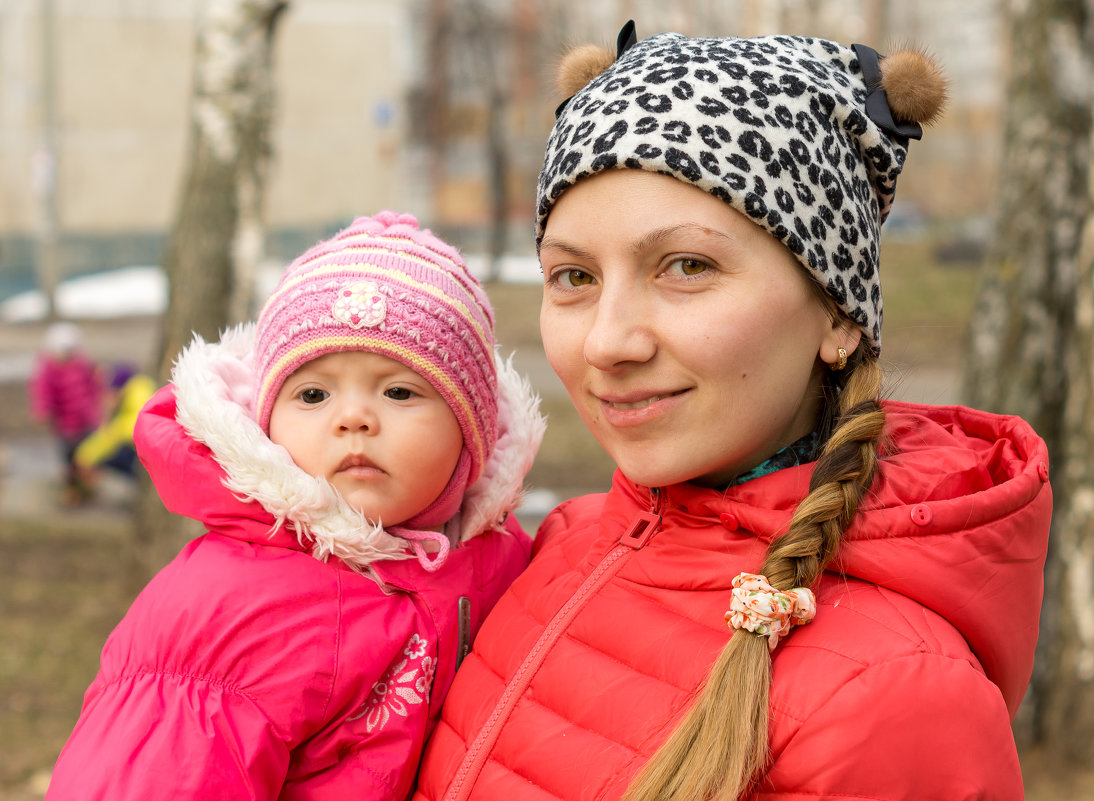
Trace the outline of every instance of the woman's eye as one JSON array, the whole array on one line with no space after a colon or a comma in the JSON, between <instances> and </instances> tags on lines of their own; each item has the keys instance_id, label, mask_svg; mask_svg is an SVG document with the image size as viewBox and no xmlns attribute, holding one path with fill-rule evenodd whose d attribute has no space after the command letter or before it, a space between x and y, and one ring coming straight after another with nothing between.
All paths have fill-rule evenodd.
<instances>
[{"instance_id":1,"label":"woman's eye","mask_svg":"<svg viewBox=\"0 0 1094 801\"><path fill-rule=\"evenodd\" d=\"M577 287L589 285L593 282L593 277L587 272L577 269L565 269L554 273L553 278L555 282L565 287Z\"/></svg>"},{"instance_id":2,"label":"woman's eye","mask_svg":"<svg viewBox=\"0 0 1094 801\"><path fill-rule=\"evenodd\" d=\"M309 388L302 391L299 396L302 401L307 404L317 404L329 397L329 393L324 390L317 388Z\"/></svg>"},{"instance_id":3,"label":"woman's eye","mask_svg":"<svg viewBox=\"0 0 1094 801\"><path fill-rule=\"evenodd\" d=\"M673 272L678 273L684 276L694 276L699 275L711 268L706 262L693 258L680 258L675 260L669 265L668 272Z\"/></svg>"},{"instance_id":4,"label":"woman's eye","mask_svg":"<svg viewBox=\"0 0 1094 801\"><path fill-rule=\"evenodd\" d=\"M402 387L394 387L385 391L385 396L393 400L401 401L410 399L414 393L409 389Z\"/></svg>"}]
</instances>

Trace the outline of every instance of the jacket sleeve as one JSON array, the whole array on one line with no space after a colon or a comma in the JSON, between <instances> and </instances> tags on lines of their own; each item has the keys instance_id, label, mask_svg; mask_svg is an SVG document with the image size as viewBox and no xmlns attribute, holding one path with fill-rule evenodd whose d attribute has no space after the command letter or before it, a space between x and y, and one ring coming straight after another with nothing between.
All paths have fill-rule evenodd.
<instances>
[{"instance_id":1,"label":"jacket sleeve","mask_svg":"<svg viewBox=\"0 0 1094 801\"><path fill-rule=\"evenodd\" d=\"M150 399L156 388L150 378L137 375L126 383L122 391L121 401L115 414L81 442L76 451L74 457L77 464L83 467L93 467L103 462L124 446L133 444L134 430L138 415L145 403Z\"/></svg>"},{"instance_id":2,"label":"jacket sleeve","mask_svg":"<svg viewBox=\"0 0 1094 801\"><path fill-rule=\"evenodd\" d=\"M74 455L74 459L77 465L88 468L96 466L105 461L125 445L131 442L132 428L122 419L114 417L98 428L79 443Z\"/></svg>"},{"instance_id":3,"label":"jacket sleeve","mask_svg":"<svg viewBox=\"0 0 1094 801\"><path fill-rule=\"evenodd\" d=\"M885 800L938 798L1019 801L1023 798L1022 779L1006 706L998 688L967 660L932 654L919 653L868 667L840 688L796 729L784 744L773 744L776 759L754 796L757 801L819 801L823 799Z\"/></svg>"},{"instance_id":4,"label":"jacket sleeve","mask_svg":"<svg viewBox=\"0 0 1094 801\"><path fill-rule=\"evenodd\" d=\"M101 654L99 671L85 695L80 717L56 764L47 798L59 801L73 799L183 799L264 801L278 796L289 766L291 744L300 737L288 729L278 699L296 703L307 695L303 679L313 661L278 657L282 653L308 653L313 643L290 637L295 619L284 614L299 596L316 585L300 579L305 588L296 590L288 575L274 570L284 559L244 561L236 556L250 551L248 544L207 534L194 540L151 580L107 639ZM330 637L323 629L316 650ZM253 587L239 579L243 574L253 579ZM282 606L271 601L288 595Z\"/></svg>"},{"instance_id":5,"label":"jacket sleeve","mask_svg":"<svg viewBox=\"0 0 1094 801\"><path fill-rule=\"evenodd\" d=\"M208 800L277 799L290 760L287 747L252 700L232 688L199 677L164 673L140 673L121 677L105 686L97 681L89 689L79 721L58 759L46 798L52 801L112 799L118 801L156 799L199 799Z\"/></svg>"}]
</instances>

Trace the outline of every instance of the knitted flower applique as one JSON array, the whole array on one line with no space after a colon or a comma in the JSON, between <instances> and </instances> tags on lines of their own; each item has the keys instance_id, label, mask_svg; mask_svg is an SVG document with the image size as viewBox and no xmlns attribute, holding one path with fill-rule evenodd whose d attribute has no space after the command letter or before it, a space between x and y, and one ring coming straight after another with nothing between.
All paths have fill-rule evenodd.
<instances>
[{"instance_id":1,"label":"knitted flower applique","mask_svg":"<svg viewBox=\"0 0 1094 801\"><path fill-rule=\"evenodd\" d=\"M386 314L386 301L375 283L366 281L352 284L339 291L332 309L333 318L350 326L355 329L377 326L384 321Z\"/></svg>"},{"instance_id":2,"label":"knitted flower applique","mask_svg":"<svg viewBox=\"0 0 1094 801\"><path fill-rule=\"evenodd\" d=\"M369 733L386 728L393 716L407 718L411 707L425 703L428 699L436 667L434 657L428 655L429 642L415 633L408 641L402 652L402 659L391 665L379 681L375 683L366 701L359 712L349 720L365 719L366 729Z\"/></svg>"}]
</instances>

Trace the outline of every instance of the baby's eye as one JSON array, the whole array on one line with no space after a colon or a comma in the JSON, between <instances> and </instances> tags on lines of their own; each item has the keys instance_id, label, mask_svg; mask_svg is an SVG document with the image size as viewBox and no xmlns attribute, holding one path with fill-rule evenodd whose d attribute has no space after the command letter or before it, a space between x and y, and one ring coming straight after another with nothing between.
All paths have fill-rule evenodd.
<instances>
[{"instance_id":1,"label":"baby's eye","mask_svg":"<svg viewBox=\"0 0 1094 801\"><path fill-rule=\"evenodd\" d=\"M415 394L410 390L404 387L391 387L384 392L385 396L391 399L399 401L408 400Z\"/></svg>"},{"instance_id":2,"label":"baby's eye","mask_svg":"<svg viewBox=\"0 0 1094 801\"><path fill-rule=\"evenodd\" d=\"M688 257L684 257L673 260L670 264L666 272L678 273L684 276L694 276L699 275L710 269L710 265L705 262L695 258Z\"/></svg>"},{"instance_id":3,"label":"baby's eye","mask_svg":"<svg viewBox=\"0 0 1094 801\"><path fill-rule=\"evenodd\" d=\"M561 286L568 287L577 287L589 285L593 282L593 278L588 272L574 268L559 271L553 274L552 279Z\"/></svg>"},{"instance_id":4,"label":"baby's eye","mask_svg":"<svg viewBox=\"0 0 1094 801\"><path fill-rule=\"evenodd\" d=\"M308 388L301 391L299 396L302 401L307 404L316 404L320 403L329 397L329 393L323 389L317 388Z\"/></svg>"}]
</instances>

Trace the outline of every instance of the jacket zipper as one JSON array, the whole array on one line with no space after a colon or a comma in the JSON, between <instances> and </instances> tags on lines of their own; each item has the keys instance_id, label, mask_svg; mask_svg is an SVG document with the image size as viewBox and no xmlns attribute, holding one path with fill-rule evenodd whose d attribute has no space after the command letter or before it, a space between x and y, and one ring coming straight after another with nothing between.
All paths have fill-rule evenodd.
<instances>
[{"instance_id":1,"label":"jacket zipper","mask_svg":"<svg viewBox=\"0 0 1094 801\"><path fill-rule=\"evenodd\" d=\"M501 726L510 715L555 643L588 600L615 575L626 561L623 557L642 548L659 529L661 524L662 492L654 487L651 491L651 511L640 513L620 538L620 543L607 553L548 624L505 688L492 713L472 743L444 797L444 801L466 801L500 734Z\"/></svg>"}]
</instances>

